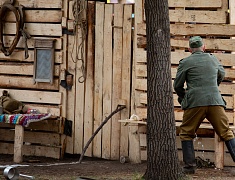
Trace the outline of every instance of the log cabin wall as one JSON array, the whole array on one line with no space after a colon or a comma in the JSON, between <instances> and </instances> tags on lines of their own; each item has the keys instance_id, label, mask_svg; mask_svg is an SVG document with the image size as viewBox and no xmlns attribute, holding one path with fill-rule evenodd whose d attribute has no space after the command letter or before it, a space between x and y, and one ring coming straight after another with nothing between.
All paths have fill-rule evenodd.
<instances>
[{"instance_id":1,"label":"log cabin wall","mask_svg":"<svg viewBox=\"0 0 235 180\"><path fill-rule=\"evenodd\" d=\"M35 123L31 123L29 127L25 129L25 133L23 151L24 155L45 156L57 158L62 158L64 152L72 154L81 154L84 146L91 137L93 133L100 125L104 119L116 109L117 105L127 105L125 109L113 116L97 135L86 151L86 156L101 157L107 159L118 159L120 155L128 156L128 127L120 124L117 120L130 117L131 78L133 17L132 16L133 5L113 4L107 4L91 1L91 2L75 0L54 0L48 1L42 0L38 1L32 0L17 0L16 3L23 5L25 14L25 28L32 37L27 41L29 57L26 60L24 51L25 43L22 36L14 51L10 56L6 56L0 51L0 77L1 75L0 90L7 89L12 97L24 103L30 108L36 109L43 113L52 113L52 115L59 117L60 121L52 121L46 120L42 122ZM55 44L55 57L53 83L34 83L35 39L53 39ZM9 124L1 123L0 126L0 145L1 143L0 153L7 154L13 154L14 132L14 126ZM15 28L16 25L13 12L8 13L4 29L4 42L6 47L9 47L16 33ZM67 89L60 85L68 72L73 76L71 89ZM66 119L72 123L72 136L66 136L63 134L64 120ZM6 1L0 0L1 5Z\"/></svg>"},{"instance_id":2,"label":"log cabin wall","mask_svg":"<svg viewBox=\"0 0 235 180\"><path fill-rule=\"evenodd\" d=\"M24 103L28 108L35 109L42 113L50 113L58 118L58 120L47 120L35 123L31 123L29 127L25 129L23 155L42 156L57 158L62 158L65 145L63 130L63 121L59 118L64 117L63 106L66 107L64 103L63 91L60 86L60 78L66 63L64 57L63 59L65 50L63 45L64 41L62 33L62 21L64 4L62 0L52 0L48 1L44 0L37 1L33 0L17 0L15 6L23 5L23 11L25 14L25 30L30 34L31 38L27 40L29 58L25 59L25 42L22 36L13 52L10 56L6 56L0 51L0 74L1 78L0 87L1 92L4 88L9 91L11 97ZM49 83L34 82L34 69L35 53L34 51L35 39L53 39L55 51L54 55L55 57L54 67L53 82ZM14 125L10 124L0 123L0 153L7 154L13 154L14 130ZM16 33L16 29L15 16L11 10L6 14L6 22L4 22L4 33L3 38L5 47L8 48L11 44ZM0 0L0 6L6 1Z\"/></svg>"},{"instance_id":3,"label":"log cabin wall","mask_svg":"<svg viewBox=\"0 0 235 180\"><path fill-rule=\"evenodd\" d=\"M224 67L226 72L226 76L219 88L224 98L227 102L226 114L228 115L230 125L234 125L235 121L234 112L234 104L235 86L234 79L235 72L234 68L235 62L234 49L235 51L234 36L235 36L234 29L234 2L226 0L191 1L183 0L180 1L168 0L169 4L171 43L171 63L172 83L175 77L179 60L191 54L187 51L188 45L188 40L190 36L198 35L202 37L206 45L207 52L213 53L220 61ZM139 116L142 120L146 120L147 116L147 74L146 47L146 29L144 7L144 0L135 0L135 26L134 43L134 60L133 77L132 108L132 112ZM195 147L197 155L214 161L214 151L215 147L213 130L205 129L200 129L197 133L198 136L195 140ZM146 128L142 127L140 133L141 159L146 160ZM183 113L177 100L177 97L174 91L174 110L176 122L181 122ZM225 153L225 165L233 165L232 159L228 153ZM179 150L179 154L182 160L181 148L179 139L177 136L177 142ZM204 120L204 124L208 124L208 120Z\"/></svg>"}]
</instances>

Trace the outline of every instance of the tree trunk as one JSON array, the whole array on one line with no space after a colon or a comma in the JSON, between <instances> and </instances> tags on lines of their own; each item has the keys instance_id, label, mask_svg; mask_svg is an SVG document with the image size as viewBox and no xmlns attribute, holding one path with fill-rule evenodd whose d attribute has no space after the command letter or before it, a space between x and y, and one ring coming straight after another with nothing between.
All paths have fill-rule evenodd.
<instances>
[{"instance_id":1,"label":"tree trunk","mask_svg":"<svg viewBox=\"0 0 235 180\"><path fill-rule=\"evenodd\" d=\"M174 113L171 72L170 51L171 51L170 44L170 28L169 17L168 0L145 0L145 1L147 43L147 88L148 86L147 95L148 106L147 123L147 169L145 175L145 179L152 180L178 180L182 174L180 169L176 144L176 131Z\"/></svg>"}]
</instances>

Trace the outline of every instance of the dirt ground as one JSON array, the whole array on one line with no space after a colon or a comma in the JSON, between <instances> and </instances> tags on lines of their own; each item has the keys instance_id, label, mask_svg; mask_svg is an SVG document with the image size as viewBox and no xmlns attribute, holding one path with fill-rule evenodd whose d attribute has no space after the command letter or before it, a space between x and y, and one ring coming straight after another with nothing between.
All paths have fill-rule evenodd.
<instances>
[{"instance_id":1,"label":"dirt ground","mask_svg":"<svg viewBox=\"0 0 235 180\"><path fill-rule=\"evenodd\" d=\"M146 161L140 164L136 164L126 163L123 164L118 161L110 161L101 159L91 158L84 157L82 163L78 164L79 157L77 156L66 155L63 160L56 160L51 158L39 157L24 157L24 162L18 165L17 168L20 174L24 174L34 176L36 180L80 180L84 179L107 180L140 180L145 171L146 167ZM203 168L197 169L196 174L188 176L187 179L204 180L235 180L235 167L226 167L222 170L211 168ZM2 167L2 171L0 174L0 179L4 180L3 171L5 166L12 165L17 165L12 161L13 157L12 155L0 155L0 166ZM26 178L20 177L19 179L28 179Z\"/></svg>"}]
</instances>

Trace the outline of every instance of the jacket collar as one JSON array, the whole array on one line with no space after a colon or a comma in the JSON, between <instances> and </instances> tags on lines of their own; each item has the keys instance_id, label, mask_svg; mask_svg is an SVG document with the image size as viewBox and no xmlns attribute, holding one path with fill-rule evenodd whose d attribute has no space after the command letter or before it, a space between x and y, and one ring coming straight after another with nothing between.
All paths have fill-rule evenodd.
<instances>
[{"instance_id":1,"label":"jacket collar","mask_svg":"<svg viewBox=\"0 0 235 180\"><path fill-rule=\"evenodd\" d=\"M202 51L196 51L191 54L201 54L205 52Z\"/></svg>"}]
</instances>

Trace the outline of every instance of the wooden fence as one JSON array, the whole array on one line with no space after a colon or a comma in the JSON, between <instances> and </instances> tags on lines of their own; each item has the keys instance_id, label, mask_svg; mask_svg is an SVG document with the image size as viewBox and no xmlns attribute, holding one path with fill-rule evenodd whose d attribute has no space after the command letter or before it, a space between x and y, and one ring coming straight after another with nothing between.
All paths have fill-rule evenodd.
<instances>
[{"instance_id":1,"label":"wooden fence","mask_svg":"<svg viewBox=\"0 0 235 180\"><path fill-rule=\"evenodd\" d=\"M128 155L128 127L122 125L117 121L122 118L129 118L130 112L131 81L132 37L132 5L109 4L89 2L87 9L88 14L87 18L88 28L88 33L86 59L86 79L84 83L79 83L78 79L81 75L80 68L81 64L74 64L68 56L68 61L69 71L76 75L72 90L68 92L68 114L67 118L74 121L73 132L73 140L71 137L71 142L67 142L67 152L71 152L75 154L80 154L84 146L91 137L93 133L100 125L104 119L116 109L118 104L125 104L127 108L112 117L96 136L86 151L86 156L101 157L107 159L118 159L120 155ZM75 36L68 36L68 54L72 54L72 49ZM68 23L72 23L76 19L70 15ZM73 1L70 1L69 11L71 15Z\"/></svg>"}]
</instances>

